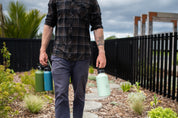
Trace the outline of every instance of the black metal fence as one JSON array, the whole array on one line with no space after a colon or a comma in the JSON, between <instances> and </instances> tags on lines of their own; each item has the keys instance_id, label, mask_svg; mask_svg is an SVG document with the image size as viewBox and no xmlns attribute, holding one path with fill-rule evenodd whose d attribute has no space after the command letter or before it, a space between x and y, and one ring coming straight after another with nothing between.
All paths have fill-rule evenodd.
<instances>
[{"instance_id":1,"label":"black metal fence","mask_svg":"<svg viewBox=\"0 0 178 118\"><path fill-rule=\"evenodd\" d=\"M168 97L168 98L172 97L173 100L177 100L178 102L178 73L176 69L178 62L178 54L177 56L178 48L178 41L177 33L167 33L165 34L159 34L146 36L136 37L133 39L134 49L134 59L133 57L134 63L134 71L133 73L134 77L133 82L139 81L141 84L141 86L150 90Z\"/></svg>"},{"instance_id":2,"label":"black metal fence","mask_svg":"<svg viewBox=\"0 0 178 118\"><path fill-rule=\"evenodd\" d=\"M3 43L4 42L6 42L7 47L11 54L11 61L10 68L14 70L15 72L19 71L17 72L27 71L33 68L37 68L37 67L39 64L39 52L41 44L41 40L23 39L10 39L0 38L0 49L2 49ZM52 49L53 40L52 39L48 47L47 52L49 56L50 56ZM0 54L0 63L2 64L3 61L2 54Z\"/></svg>"},{"instance_id":3,"label":"black metal fence","mask_svg":"<svg viewBox=\"0 0 178 118\"><path fill-rule=\"evenodd\" d=\"M176 63L178 63L177 56L178 48L178 42L177 33L169 33L161 34L145 36L126 38L120 39L106 40L105 43L106 56L107 60L107 64L105 70L108 73L115 76L131 82L133 85L137 81L141 83L141 86L150 90L168 97L168 98L172 97L173 100L178 100L178 80L176 70ZM14 71L27 71L32 68L36 68L39 63L39 53L41 42L41 40L19 39L6 39L0 38L0 50L2 47L2 42L6 42L8 49L12 53L11 58L11 64L10 68L14 69ZM91 58L91 65L95 66L98 53L98 50L95 42L91 42L92 55ZM52 51L53 41L52 39L49 45L47 51L49 58ZM2 65L2 57L0 54L0 62Z\"/></svg>"}]
</instances>

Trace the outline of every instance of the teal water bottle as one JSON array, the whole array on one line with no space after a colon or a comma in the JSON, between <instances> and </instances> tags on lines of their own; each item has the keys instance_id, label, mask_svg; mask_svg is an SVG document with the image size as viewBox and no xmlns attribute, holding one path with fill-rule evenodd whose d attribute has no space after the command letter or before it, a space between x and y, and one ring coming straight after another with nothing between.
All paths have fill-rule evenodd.
<instances>
[{"instance_id":1,"label":"teal water bottle","mask_svg":"<svg viewBox=\"0 0 178 118\"><path fill-rule=\"evenodd\" d=\"M41 66L38 66L38 69L35 73L35 90L36 92L40 92L44 91L44 72L42 70Z\"/></svg>"},{"instance_id":2,"label":"teal water bottle","mask_svg":"<svg viewBox=\"0 0 178 118\"><path fill-rule=\"evenodd\" d=\"M97 85L98 95L101 96L109 96L110 94L110 88L108 80L108 77L105 73L104 69L98 69L98 74L96 78Z\"/></svg>"},{"instance_id":3,"label":"teal water bottle","mask_svg":"<svg viewBox=\"0 0 178 118\"><path fill-rule=\"evenodd\" d=\"M44 77L44 89L45 91L49 91L53 90L53 85L52 74L50 69L48 65L46 68L45 66Z\"/></svg>"}]
</instances>

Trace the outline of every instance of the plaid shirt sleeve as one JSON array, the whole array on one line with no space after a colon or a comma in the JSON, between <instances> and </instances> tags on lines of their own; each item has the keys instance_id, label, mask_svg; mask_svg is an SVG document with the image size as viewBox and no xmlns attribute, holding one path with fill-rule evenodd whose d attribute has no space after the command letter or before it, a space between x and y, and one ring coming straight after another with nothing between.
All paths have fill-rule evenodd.
<instances>
[{"instance_id":1,"label":"plaid shirt sleeve","mask_svg":"<svg viewBox=\"0 0 178 118\"><path fill-rule=\"evenodd\" d=\"M52 27L56 26L57 18L57 13L55 0L50 0L48 4L48 12L45 20L45 24Z\"/></svg>"},{"instance_id":2,"label":"plaid shirt sleeve","mask_svg":"<svg viewBox=\"0 0 178 118\"><path fill-rule=\"evenodd\" d=\"M90 17L91 31L95 30L99 28L103 28L102 23L101 17L101 13L99 5L97 1L98 0L93 0L91 11Z\"/></svg>"}]
</instances>

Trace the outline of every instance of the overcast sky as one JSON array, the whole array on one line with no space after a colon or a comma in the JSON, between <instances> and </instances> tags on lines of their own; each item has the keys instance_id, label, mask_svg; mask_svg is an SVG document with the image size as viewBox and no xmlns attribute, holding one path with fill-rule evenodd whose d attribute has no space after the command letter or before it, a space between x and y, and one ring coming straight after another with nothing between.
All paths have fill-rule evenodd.
<instances>
[{"instance_id":1,"label":"overcast sky","mask_svg":"<svg viewBox=\"0 0 178 118\"><path fill-rule=\"evenodd\" d=\"M151 11L158 12L167 12L178 13L178 0L98 0L102 13L102 19L104 28L105 38L109 36L114 35L120 38L121 37L133 36L133 30L134 16L139 16L142 14L146 14ZM47 5L49 0L18 0L24 3L28 10L31 9L37 9L41 11L41 13L47 13ZM172 32L173 27L172 23L159 23L155 22L154 21L153 26L154 24L153 33ZM1 2L3 6L3 11L6 15L7 11L7 8L9 1L18 1L16 0L0 0L0 4ZM40 29L39 32L42 32L44 23L44 19L40 25Z\"/></svg>"}]
</instances>

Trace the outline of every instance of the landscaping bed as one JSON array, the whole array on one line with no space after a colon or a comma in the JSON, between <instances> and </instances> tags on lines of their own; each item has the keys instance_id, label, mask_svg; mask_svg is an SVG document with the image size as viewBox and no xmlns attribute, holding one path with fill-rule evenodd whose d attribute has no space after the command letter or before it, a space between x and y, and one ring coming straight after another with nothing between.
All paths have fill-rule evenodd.
<instances>
[{"instance_id":1,"label":"landscaping bed","mask_svg":"<svg viewBox=\"0 0 178 118\"><path fill-rule=\"evenodd\" d=\"M110 96L104 99L96 101L102 103L102 108L96 111L91 111L91 112L96 114L101 118L146 118L148 114L148 113L152 108L150 104L151 101L153 101L153 97L155 93L140 87L140 90L144 92L146 98L144 102L144 109L141 115L135 112L130 108L129 103L127 99L128 98L128 94L132 92L136 92L134 88L132 88L127 92L123 92L121 88L114 89L113 88ZM24 108L23 104L25 104L20 100L16 100L12 103L10 105L14 112L17 109L18 113L13 115L9 115L9 117L17 118L21 117L22 118L54 118L55 114L54 109L54 94L51 92L46 92L44 93L35 93L40 96L45 96L45 95L49 96L53 99L51 100L46 100L46 104L41 111L36 114L32 113L28 110ZM170 108L174 111L178 113L178 104L174 99L174 101L161 95L156 95L159 101L160 101L157 106L161 106L164 108ZM91 93L91 88L96 88L96 82L97 81L88 79L87 87L86 89L86 93ZM120 85L120 83L125 82L125 81L119 78L116 79L114 76L108 75L110 83L114 83ZM69 93L70 109L72 113L73 92L72 86L70 83L69 88ZM20 75L22 75L25 73L17 73L14 77L14 81L17 82L21 82L20 79ZM91 75L96 75L96 70L94 70L94 74Z\"/></svg>"}]
</instances>

